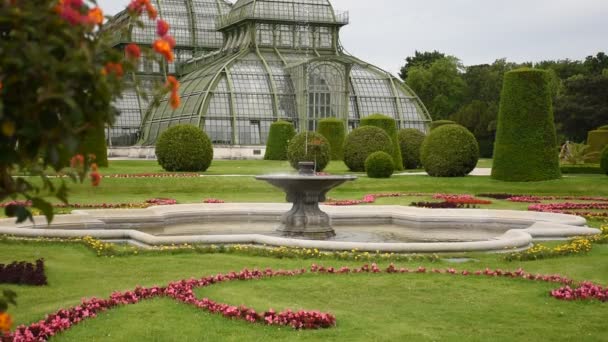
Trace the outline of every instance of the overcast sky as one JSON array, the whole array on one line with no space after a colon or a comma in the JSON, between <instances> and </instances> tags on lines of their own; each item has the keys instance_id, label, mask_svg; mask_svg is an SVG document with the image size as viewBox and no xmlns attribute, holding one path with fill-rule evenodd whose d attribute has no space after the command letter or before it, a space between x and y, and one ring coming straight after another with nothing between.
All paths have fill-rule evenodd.
<instances>
[{"instance_id":1,"label":"overcast sky","mask_svg":"<svg viewBox=\"0 0 608 342\"><path fill-rule=\"evenodd\" d=\"M515 62L536 61L548 59L581 59L601 51L608 52L608 0L425 0L421 1L399 0L330 0L336 10L346 10L350 12L350 24L341 30L341 42L348 52L368 62L384 68L396 74L407 56L413 55L415 50L424 51L436 50L458 57L466 65L489 63L503 57ZM113 14L124 8L131 0L97 0L107 14Z\"/></svg>"}]
</instances>

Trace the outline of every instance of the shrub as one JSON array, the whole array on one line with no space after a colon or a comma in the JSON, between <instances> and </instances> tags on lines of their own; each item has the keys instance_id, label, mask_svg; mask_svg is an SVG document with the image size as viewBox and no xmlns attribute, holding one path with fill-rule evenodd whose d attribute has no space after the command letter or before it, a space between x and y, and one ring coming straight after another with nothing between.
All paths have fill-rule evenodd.
<instances>
[{"instance_id":1,"label":"shrub","mask_svg":"<svg viewBox=\"0 0 608 342\"><path fill-rule=\"evenodd\" d=\"M35 264L27 262L13 262L6 265L0 263L0 283L9 284L36 285L36 286L47 285L47 279L44 268L44 259L40 259L35 262Z\"/></svg>"},{"instance_id":2,"label":"shrub","mask_svg":"<svg viewBox=\"0 0 608 342\"><path fill-rule=\"evenodd\" d=\"M603 150L601 155L600 166L603 171L608 175L608 146L606 146Z\"/></svg>"},{"instance_id":3,"label":"shrub","mask_svg":"<svg viewBox=\"0 0 608 342\"><path fill-rule=\"evenodd\" d=\"M343 150L345 137L346 133L345 128L345 121L335 118L327 118L319 121L318 129L318 133L322 134L328 141L330 145L331 153L331 160L343 160L344 155Z\"/></svg>"},{"instance_id":4,"label":"shrub","mask_svg":"<svg viewBox=\"0 0 608 342\"><path fill-rule=\"evenodd\" d=\"M431 131L439 127L450 124L457 124L456 122L449 120L439 120L431 122L430 127L430 129Z\"/></svg>"},{"instance_id":5,"label":"shrub","mask_svg":"<svg viewBox=\"0 0 608 342\"><path fill-rule=\"evenodd\" d=\"M264 160L287 160L287 150L289 142L295 135L296 133L295 129L292 123L280 120L273 123L270 127Z\"/></svg>"},{"instance_id":6,"label":"shrub","mask_svg":"<svg viewBox=\"0 0 608 342\"><path fill-rule=\"evenodd\" d=\"M425 169L430 176L437 177L462 177L467 175L476 167L479 157L479 149L478 144L473 134L464 127L459 125L454 124L452 125L445 125L435 129L427 136L422 145L421 150L421 161Z\"/></svg>"},{"instance_id":7,"label":"shrub","mask_svg":"<svg viewBox=\"0 0 608 342\"><path fill-rule=\"evenodd\" d=\"M370 154L379 151L383 151L390 155L393 155L393 146L390 138L384 130L374 126L364 126L353 130L347 137L344 146L344 162L351 171L360 172L365 172L365 161Z\"/></svg>"},{"instance_id":8,"label":"shrub","mask_svg":"<svg viewBox=\"0 0 608 342\"><path fill-rule=\"evenodd\" d=\"M549 83L550 77L549 73L543 70L527 69L518 69L505 74L499 112L492 175L494 179L506 181L540 181L561 178L552 104L552 97Z\"/></svg>"},{"instance_id":9,"label":"shrub","mask_svg":"<svg viewBox=\"0 0 608 342\"><path fill-rule=\"evenodd\" d=\"M385 152L379 151L373 153L369 155L365 162L365 169L368 177L373 178L390 178L392 175L395 169L393 160L391 156Z\"/></svg>"},{"instance_id":10,"label":"shrub","mask_svg":"<svg viewBox=\"0 0 608 342\"><path fill-rule=\"evenodd\" d=\"M177 125L170 128L163 132L157 141L156 152L158 163L167 171L182 171L193 172L206 171L209 167L213 158L213 147L208 137L200 128L190 125Z\"/></svg>"},{"instance_id":11,"label":"shrub","mask_svg":"<svg viewBox=\"0 0 608 342\"><path fill-rule=\"evenodd\" d=\"M393 152L391 155L394 161L395 169L398 170L403 170L403 163L401 154L397 128L396 121L392 118L385 115L379 114L375 114L361 119L361 126L374 126L378 127L382 129L387 133L391 140L393 145Z\"/></svg>"},{"instance_id":12,"label":"shrub","mask_svg":"<svg viewBox=\"0 0 608 342\"><path fill-rule=\"evenodd\" d=\"M99 167L108 167L107 147L106 142L105 133L103 127L95 128L88 130L81 144L80 149L80 153L86 156L90 154L96 155L94 161Z\"/></svg>"},{"instance_id":13,"label":"shrub","mask_svg":"<svg viewBox=\"0 0 608 342\"><path fill-rule=\"evenodd\" d=\"M587 143L589 146L588 152L593 155L588 161L592 163L596 163L599 162L601 152L605 146L608 146L608 126L603 126L595 130L588 133Z\"/></svg>"},{"instance_id":14,"label":"shrub","mask_svg":"<svg viewBox=\"0 0 608 342\"><path fill-rule=\"evenodd\" d=\"M426 135L417 129L407 128L408 129L403 129L398 132L398 139L400 144L400 148L404 169L414 169L418 168L421 164L420 159L420 149Z\"/></svg>"},{"instance_id":15,"label":"shrub","mask_svg":"<svg viewBox=\"0 0 608 342\"><path fill-rule=\"evenodd\" d=\"M311 161L315 162L315 171L318 172L324 170L330 161L330 155L331 151L329 143L323 135L315 132L303 132L294 137L289 144L287 154L289 162L294 169L298 169L298 162Z\"/></svg>"}]
</instances>

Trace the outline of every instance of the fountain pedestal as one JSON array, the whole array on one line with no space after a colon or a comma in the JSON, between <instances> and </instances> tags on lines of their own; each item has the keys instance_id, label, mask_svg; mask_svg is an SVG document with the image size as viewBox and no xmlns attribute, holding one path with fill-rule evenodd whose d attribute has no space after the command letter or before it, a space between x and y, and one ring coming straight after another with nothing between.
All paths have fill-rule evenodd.
<instances>
[{"instance_id":1,"label":"fountain pedestal","mask_svg":"<svg viewBox=\"0 0 608 342\"><path fill-rule=\"evenodd\" d=\"M348 181L353 181L358 177L352 176L317 176L310 172L310 167L309 163L300 163L300 175L280 175L258 176L256 179L265 181L283 190L286 194L286 200L294 205L292 209L283 215L281 219L281 223L278 229L284 236L295 237L300 237L312 239L326 239L335 236L335 232L332 227L329 216L319 208L319 203L325 202L327 192L336 187Z\"/></svg>"}]
</instances>

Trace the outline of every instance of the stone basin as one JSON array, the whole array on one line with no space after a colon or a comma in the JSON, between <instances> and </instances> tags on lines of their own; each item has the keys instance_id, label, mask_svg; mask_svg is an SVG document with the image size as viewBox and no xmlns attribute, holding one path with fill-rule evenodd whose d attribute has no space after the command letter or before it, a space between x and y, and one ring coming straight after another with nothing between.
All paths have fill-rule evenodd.
<instances>
[{"instance_id":1,"label":"stone basin","mask_svg":"<svg viewBox=\"0 0 608 342\"><path fill-rule=\"evenodd\" d=\"M222 224L229 221L242 222L242 227L248 227L250 223L268 222L271 232L291 205L287 203L228 203L224 204L189 204L151 207L144 209L120 209L76 210L70 215L57 215L51 225L47 225L43 217L35 217L36 225L29 222L15 224L14 219L0 219L0 234L27 237L57 237L62 238L90 236L107 241L125 241L145 247L176 244L213 244L217 245L246 244L264 246L281 246L346 251L354 249L373 252L419 253L484 251L501 252L527 248L537 241L566 239L576 236L600 234L599 230L586 227L586 220L581 217L569 215L521 211L474 209L427 209L394 205L341 207L321 206L338 232L338 236L327 240L319 240L279 236L275 234L252 230L235 231L221 230ZM376 240L367 241L359 239L339 238L344 227L354 227L355 231L368 231L389 224L393 234L401 227L418 234L413 242L384 242ZM171 234L171 228L186 224L191 227L187 234ZM197 230L197 224L204 228ZM164 231L161 235L154 231Z\"/></svg>"}]
</instances>

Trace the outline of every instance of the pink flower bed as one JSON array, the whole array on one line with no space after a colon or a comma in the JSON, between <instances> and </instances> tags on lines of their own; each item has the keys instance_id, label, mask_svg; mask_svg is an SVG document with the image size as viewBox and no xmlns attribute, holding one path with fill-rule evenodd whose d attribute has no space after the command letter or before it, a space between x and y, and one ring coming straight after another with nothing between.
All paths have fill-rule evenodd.
<instances>
[{"instance_id":1,"label":"pink flower bed","mask_svg":"<svg viewBox=\"0 0 608 342\"><path fill-rule=\"evenodd\" d=\"M564 214L577 215L597 217L608 217L608 212L599 212L587 211L590 210L608 210L608 203L570 203L566 202L566 203L533 204L528 207L528 210L532 211L554 213L560 213Z\"/></svg>"},{"instance_id":2,"label":"pink flower bed","mask_svg":"<svg viewBox=\"0 0 608 342\"><path fill-rule=\"evenodd\" d=\"M207 298L200 299L195 296L194 289L224 282L240 280L253 280L271 277L287 277L296 276L306 273L305 269L288 271L267 269L263 271L246 269L240 272L232 272L196 279L183 280L170 283L166 287L136 288L132 291L114 293L107 299L84 299L80 305L66 309L61 309L47 316L44 320L28 325L20 325L15 331L0 338L1 341L21 342L32 341L44 341L60 332L64 331L86 319L95 317L100 313L119 306L133 304L155 297L171 297L178 301L192 305L200 309L232 319L240 319L252 323L260 323L268 325L289 326L295 329L309 329L328 328L335 325L336 319L332 314L315 311L294 311L288 310L278 313L271 309L260 314L253 309L243 306L234 306L213 301ZM318 274L379 273L397 274L395 273L442 274L467 277L472 276L500 277L556 283L566 286L549 292L551 297L561 300L599 300L605 303L608 299L608 289L589 282L582 282L576 287L573 280L559 275L544 275L528 273L520 269L513 271L493 270L489 269L474 271L459 271L453 268L428 270L424 266L413 269L399 268L391 263L384 271L375 264L367 265L357 268L342 267L338 268L321 266L313 264L309 272Z\"/></svg>"},{"instance_id":3,"label":"pink flower bed","mask_svg":"<svg viewBox=\"0 0 608 342\"><path fill-rule=\"evenodd\" d=\"M138 173L134 174L111 174L101 176L104 178L191 178L200 177L200 175L195 173Z\"/></svg>"},{"instance_id":4,"label":"pink flower bed","mask_svg":"<svg viewBox=\"0 0 608 342\"><path fill-rule=\"evenodd\" d=\"M210 204L218 204L225 203L225 201L218 199L212 198L207 199L203 200L203 203Z\"/></svg>"},{"instance_id":5,"label":"pink flower bed","mask_svg":"<svg viewBox=\"0 0 608 342\"><path fill-rule=\"evenodd\" d=\"M430 196L430 194L416 193L386 193L382 194L368 194L364 196L361 200L340 200L328 199L328 201L324 203L325 205L340 206L346 206L364 204L370 204L375 202L379 198L397 197L414 196Z\"/></svg>"}]
</instances>

